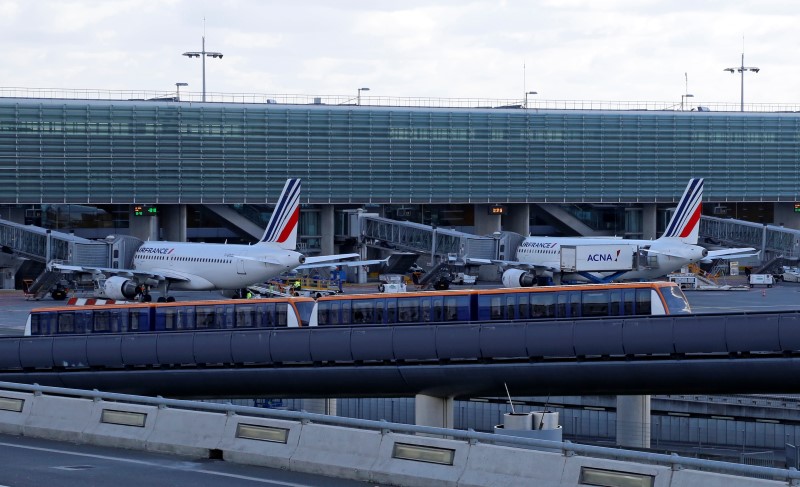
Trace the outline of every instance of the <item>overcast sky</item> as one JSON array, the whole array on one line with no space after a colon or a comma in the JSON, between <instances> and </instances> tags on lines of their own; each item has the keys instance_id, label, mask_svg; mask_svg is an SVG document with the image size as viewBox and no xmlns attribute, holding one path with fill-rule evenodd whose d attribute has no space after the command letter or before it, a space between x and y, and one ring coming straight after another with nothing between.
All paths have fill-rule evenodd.
<instances>
[{"instance_id":1,"label":"overcast sky","mask_svg":"<svg viewBox=\"0 0 800 487\"><path fill-rule=\"evenodd\" d=\"M0 33L3 54L0 63L0 87L175 91L175 82L188 82L187 91L202 91L201 61L181 56L184 51L200 51L205 19L206 50L223 52L224 58L206 60L207 92L355 96L358 87L370 87L369 96L522 99L525 91L536 91L545 100L580 100L679 101L686 90L695 96L691 103L739 102L741 78L722 69L740 65L744 39L745 66L760 67L760 73L745 73L745 103L800 103L797 86L800 82L800 7L796 1L678 0L422 0L387 1L375 0L112 0L92 1L0 0Z\"/></svg>"}]
</instances>

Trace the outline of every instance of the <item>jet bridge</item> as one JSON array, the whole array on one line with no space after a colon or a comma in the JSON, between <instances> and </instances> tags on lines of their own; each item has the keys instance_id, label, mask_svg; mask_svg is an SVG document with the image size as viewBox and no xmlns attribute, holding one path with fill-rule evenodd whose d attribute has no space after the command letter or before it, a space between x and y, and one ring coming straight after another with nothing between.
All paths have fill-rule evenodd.
<instances>
[{"instance_id":1,"label":"jet bridge","mask_svg":"<svg viewBox=\"0 0 800 487\"><path fill-rule=\"evenodd\" d=\"M791 229L775 225L766 225L740 220L703 216L700 222L700 235L705 238L709 238L721 245L729 247L752 247L762 252L760 258L762 262L768 261L778 257L793 259L800 257L800 230Z\"/></svg>"},{"instance_id":2,"label":"jet bridge","mask_svg":"<svg viewBox=\"0 0 800 487\"><path fill-rule=\"evenodd\" d=\"M55 261L66 264L99 267L110 267L121 268L130 267L133 255L141 244L141 240L128 236L111 236L103 240L92 240L31 225L25 225L0 219L0 244L4 253L23 259L44 264ZM40 298L61 281L61 273L45 270L29 286L26 292L33 297ZM17 265L13 272L19 270Z\"/></svg>"},{"instance_id":3,"label":"jet bridge","mask_svg":"<svg viewBox=\"0 0 800 487\"><path fill-rule=\"evenodd\" d=\"M479 259L497 259L500 246L500 238L481 236L444 228L440 228L412 222L387 219L372 213L351 213L349 225L350 236L358 238L361 244L377 248L419 253L432 255L438 261L447 260L454 264L465 263L467 257Z\"/></svg>"}]
</instances>

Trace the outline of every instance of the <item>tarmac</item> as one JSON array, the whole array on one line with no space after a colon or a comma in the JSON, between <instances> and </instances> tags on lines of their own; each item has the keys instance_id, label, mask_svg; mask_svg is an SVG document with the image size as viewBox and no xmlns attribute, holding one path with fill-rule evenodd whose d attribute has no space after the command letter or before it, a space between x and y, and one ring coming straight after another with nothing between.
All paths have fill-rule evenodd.
<instances>
[{"instance_id":1,"label":"tarmac","mask_svg":"<svg viewBox=\"0 0 800 487\"><path fill-rule=\"evenodd\" d=\"M719 284L731 286L731 290L684 290L694 312L699 313L712 313L762 311L800 310L800 283L777 282L772 288L762 286L747 288L744 276L730 276L720 280ZM38 300L27 300L22 291L10 290L0 290L0 335L22 335L29 311L36 308L64 306L66 301L56 301L48 297ZM177 300L225 299L217 292L196 292L186 291L173 293ZM346 284L343 291L348 294L374 293L378 291L379 282L369 282L365 284ZM496 288L498 284L493 283L480 284L463 287ZM410 285L407 290L411 291L416 286ZM462 286L452 285L453 290ZM89 297L81 295L76 297Z\"/></svg>"}]
</instances>

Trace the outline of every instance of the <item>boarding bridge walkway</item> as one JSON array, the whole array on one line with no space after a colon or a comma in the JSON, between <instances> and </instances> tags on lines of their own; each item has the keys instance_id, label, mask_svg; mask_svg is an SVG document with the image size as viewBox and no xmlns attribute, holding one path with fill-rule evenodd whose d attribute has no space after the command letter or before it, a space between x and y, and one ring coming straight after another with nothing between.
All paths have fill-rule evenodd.
<instances>
[{"instance_id":1,"label":"boarding bridge walkway","mask_svg":"<svg viewBox=\"0 0 800 487\"><path fill-rule=\"evenodd\" d=\"M377 248L407 251L418 253L431 254L439 260L455 257L455 263L465 262L467 257L475 259L496 259L499 240L492 237L479 236L454 230L434 227L417 223L393 220L362 212L358 217L358 223L355 227L356 234L352 236L361 238L366 245Z\"/></svg>"},{"instance_id":2,"label":"boarding bridge walkway","mask_svg":"<svg viewBox=\"0 0 800 487\"><path fill-rule=\"evenodd\" d=\"M89 240L74 235L50 230L30 225L24 225L0 219L0 244L4 250L24 258L43 263L55 260L71 265L108 266L108 246L107 242Z\"/></svg>"},{"instance_id":3,"label":"boarding bridge walkway","mask_svg":"<svg viewBox=\"0 0 800 487\"><path fill-rule=\"evenodd\" d=\"M513 321L459 322L383 325L352 325L256 329L221 329L198 331L0 338L0 380L15 382L175 397L374 397L425 394L440 397L505 396L505 384L518 395L552 395L800 393L800 383L790 379L800 372L800 311L761 311L732 313Z\"/></svg>"},{"instance_id":4,"label":"boarding bridge walkway","mask_svg":"<svg viewBox=\"0 0 800 487\"><path fill-rule=\"evenodd\" d=\"M800 230L789 229L782 226L772 225L767 225L739 220L702 216L700 223L700 231L701 239L710 239L716 243L728 247L752 247L761 251L760 262L767 262L777 257L795 260L800 256Z\"/></svg>"}]
</instances>

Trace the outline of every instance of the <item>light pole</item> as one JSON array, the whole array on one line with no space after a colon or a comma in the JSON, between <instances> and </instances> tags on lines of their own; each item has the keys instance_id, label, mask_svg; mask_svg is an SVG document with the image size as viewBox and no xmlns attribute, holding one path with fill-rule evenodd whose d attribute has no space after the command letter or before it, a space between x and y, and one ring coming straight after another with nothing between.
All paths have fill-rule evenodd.
<instances>
[{"instance_id":1,"label":"light pole","mask_svg":"<svg viewBox=\"0 0 800 487\"><path fill-rule=\"evenodd\" d=\"M695 96L692 94L687 94L689 93L682 95L681 96L681 111L684 111L684 103L685 99L690 98Z\"/></svg>"},{"instance_id":2,"label":"light pole","mask_svg":"<svg viewBox=\"0 0 800 487\"><path fill-rule=\"evenodd\" d=\"M744 87L744 75L745 71L751 71L757 74L761 69L757 67L748 67L744 66L744 53L742 53L741 60L741 65L738 67L733 67L723 69L733 74L733 73L738 71L741 75L741 87L740 92L741 96L740 105L740 111L744 112L743 111L744 97L743 93Z\"/></svg>"},{"instance_id":3,"label":"light pole","mask_svg":"<svg viewBox=\"0 0 800 487\"><path fill-rule=\"evenodd\" d=\"M206 56L214 58L222 58L223 54L219 52L209 52L205 51L205 38L203 35L202 40L202 50L199 52L196 51L192 52L186 52L182 54L190 58L197 57L202 59L202 101L205 102L206 100L206 93L205 60Z\"/></svg>"},{"instance_id":4,"label":"light pole","mask_svg":"<svg viewBox=\"0 0 800 487\"><path fill-rule=\"evenodd\" d=\"M182 82L177 82L175 83L176 87L176 101L180 101L180 89L182 86L184 87L188 86L188 83Z\"/></svg>"},{"instance_id":5,"label":"light pole","mask_svg":"<svg viewBox=\"0 0 800 487\"><path fill-rule=\"evenodd\" d=\"M528 95L534 95L539 94L535 91L530 91L525 93L524 104L524 108L527 109L528 107Z\"/></svg>"},{"instance_id":6,"label":"light pole","mask_svg":"<svg viewBox=\"0 0 800 487\"><path fill-rule=\"evenodd\" d=\"M367 87L362 87L364 88L359 88L357 94L357 105L361 105L361 92L364 91L368 91L371 89Z\"/></svg>"}]
</instances>

